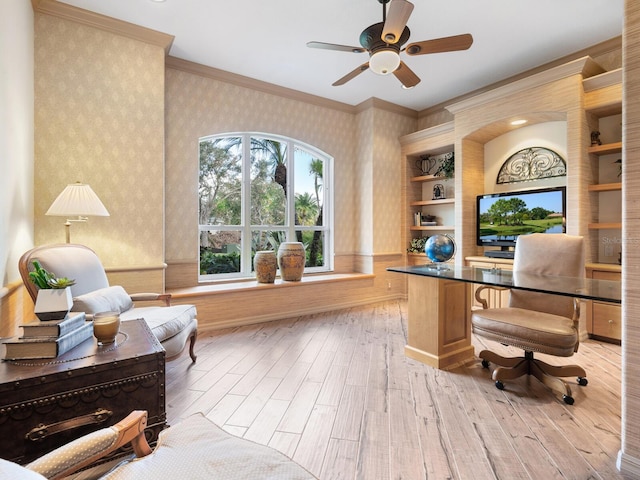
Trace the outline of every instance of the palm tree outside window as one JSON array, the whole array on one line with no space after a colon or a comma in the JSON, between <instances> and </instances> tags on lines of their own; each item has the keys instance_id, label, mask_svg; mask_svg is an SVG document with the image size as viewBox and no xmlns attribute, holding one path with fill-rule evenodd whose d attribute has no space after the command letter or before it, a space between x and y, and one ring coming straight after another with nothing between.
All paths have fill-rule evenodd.
<instances>
[{"instance_id":1,"label":"palm tree outside window","mask_svg":"<svg viewBox=\"0 0 640 480\"><path fill-rule=\"evenodd\" d=\"M282 241L302 241L307 253L305 273L328 271L332 269L332 232L330 228L330 199L328 195L332 169L332 158L315 148L285 137L251 133L206 136L200 140L199 199L200 281L234 278L253 278L253 257L258 250L276 250Z\"/></svg>"}]
</instances>

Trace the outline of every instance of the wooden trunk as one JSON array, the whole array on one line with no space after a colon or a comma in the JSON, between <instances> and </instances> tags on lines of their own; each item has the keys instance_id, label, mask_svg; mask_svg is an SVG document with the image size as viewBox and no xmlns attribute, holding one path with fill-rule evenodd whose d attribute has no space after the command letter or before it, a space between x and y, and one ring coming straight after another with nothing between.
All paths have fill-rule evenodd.
<instances>
[{"instance_id":1,"label":"wooden trunk","mask_svg":"<svg viewBox=\"0 0 640 480\"><path fill-rule=\"evenodd\" d=\"M0 457L23 465L59 446L90 432L115 424L135 409L148 411L148 427L146 435L151 442L155 441L159 432L166 426L165 396L165 352L143 319L123 322L115 344L99 347L93 337L56 359L5 361L0 364Z\"/></svg>"}]
</instances>

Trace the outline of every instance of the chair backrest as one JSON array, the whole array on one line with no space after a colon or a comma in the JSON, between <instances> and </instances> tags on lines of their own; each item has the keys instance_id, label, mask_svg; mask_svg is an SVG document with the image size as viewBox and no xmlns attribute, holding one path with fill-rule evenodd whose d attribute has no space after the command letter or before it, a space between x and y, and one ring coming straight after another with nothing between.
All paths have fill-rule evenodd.
<instances>
[{"instance_id":1,"label":"chair backrest","mask_svg":"<svg viewBox=\"0 0 640 480\"><path fill-rule=\"evenodd\" d=\"M58 277L67 277L77 282L70 288L74 297L110 286L103 266L95 252L86 246L75 244L55 244L40 246L32 249L23 254L19 261L19 270L23 281L31 297L35 301L37 294L38 288L29 278L29 272L33 270L32 262L36 260L48 271Z\"/></svg>"},{"instance_id":2,"label":"chair backrest","mask_svg":"<svg viewBox=\"0 0 640 480\"><path fill-rule=\"evenodd\" d=\"M572 277L582 277L585 273L585 257L583 237L564 234L543 234L538 233L518 237L516 245L513 268L515 278L518 272L533 274L550 275ZM571 319L574 311L573 298L519 290L511 290L509 306L565 316Z\"/></svg>"}]
</instances>

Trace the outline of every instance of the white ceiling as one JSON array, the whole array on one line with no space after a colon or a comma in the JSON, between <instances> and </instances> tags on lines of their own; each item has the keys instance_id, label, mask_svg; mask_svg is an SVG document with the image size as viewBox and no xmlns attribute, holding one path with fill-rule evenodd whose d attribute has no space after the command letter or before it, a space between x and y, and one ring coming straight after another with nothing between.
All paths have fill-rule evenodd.
<instances>
[{"instance_id":1,"label":"white ceiling","mask_svg":"<svg viewBox=\"0 0 640 480\"><path fill-rule=\"evenodd\" d=\"M343 86L333 87L332 83L368 60L368 55L307 48L305 43L313 41L359 46L359 34L369 25L382 21L382 7L378 0L170 0L160 3L149 0L59 0L65 3L175 36L170 55L270 83L353 105L374 97L419 111L620 35L623 22L623 0L412 0L415 6L408 25L412 33L408 43L464 33L472 33L474 42L470 50L417 56L401 55L403 60L423 80L414 89L404 90L393 75L379 76L370 71L364 72Z\"/></svg>"}]
</instances>

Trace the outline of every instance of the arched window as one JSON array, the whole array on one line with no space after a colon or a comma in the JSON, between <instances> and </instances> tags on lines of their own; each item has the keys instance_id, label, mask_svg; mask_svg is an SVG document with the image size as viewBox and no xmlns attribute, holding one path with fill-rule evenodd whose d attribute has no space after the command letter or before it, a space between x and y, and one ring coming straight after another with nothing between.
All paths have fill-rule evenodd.
<instances>
[{"instance_id":1,"label":"arched window","mask_svg":"<svg viewBox=\"0 0 640 480\"><path fill-rule=\"evenodd\" d=\"M257 250L276 250L282 241L300 241L306 246L306 273L332 270L331 192L332 170L332 158L318 149L289 138L257 133L244 133L211 136L200 139L199 180L199 205L200 281L231 278L253 277L252 259Z\"/></svg>"}]
</instances>

